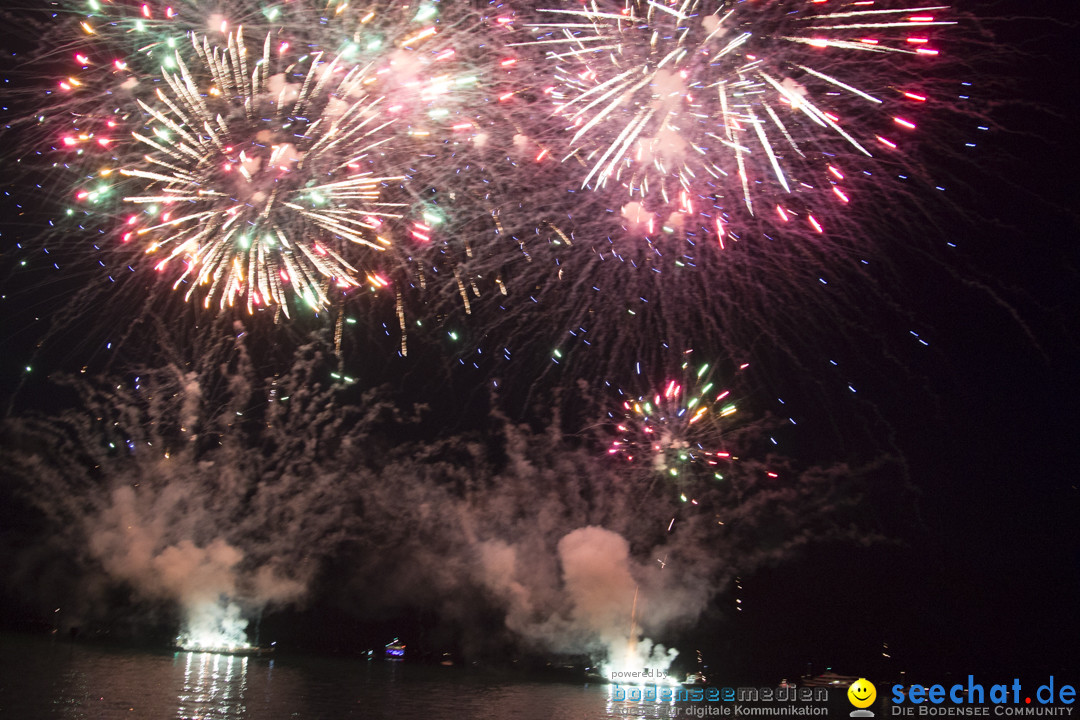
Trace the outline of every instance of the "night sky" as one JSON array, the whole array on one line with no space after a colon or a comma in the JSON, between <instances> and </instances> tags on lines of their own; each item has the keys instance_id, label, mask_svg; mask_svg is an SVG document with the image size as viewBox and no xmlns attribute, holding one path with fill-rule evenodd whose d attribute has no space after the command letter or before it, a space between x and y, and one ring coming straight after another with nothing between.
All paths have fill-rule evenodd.
<instances>
[{"instance_id":1,"label":"night sky","mask_svg":"<svg viewBox=\"0 0 1080 720\"><path fill-rule=\"evenodd\" d=\"M1017 75L987 85L1004 96L989 111L996 125L969 163L947 160L953 209L939 214L927 237L957 240L951 260L927 253L904 231L876 243L906 248L890 257L898 283L889 294L898 307L845 309L836 316L844 342L845 373L859 391L847 394L817 346L798 364L781 352L759 359L767 374L809 421L783 431L785 454L804 464L891 458L845 512L875 536L871 542L829 537L721 583L694 624L678 626L663 636L689 659L698 648L707 662L733 678L770 680L828 667L851 674L896 677L899 672L1076 673L1080 628L1080 409L1078 224L1080 146L1074 134L1078 113L1074 18L1062 18L1054 3L978 4L1005 52L972 60L976 74L1011 67ZM109 318L95 318L91 329L77 323L35 355L51 314L73 303L79 273L59 284L46 273L20 273L15 242L33 242L35 227L12 206L19 201L30 216L38 202L8 176L2 212L3 292L0 380L9 421L32 408L55 413L73 403L73 394L49 384L46 374L106 363L96 344L103 327L128 323L111 304ZM265 615L260 632L295 650L348 654L400 635L434 657L442 646L468 653L468 633L491 627L491 636L508 637L503 616L479 601L477 614L462 624L420 601L352 601L349 593L368 594L359 580L345 581L364 548L351 546L316 573L309 602ZM480 372L449 368L421 336L407 360L377 355L395 343L371 332L352 346L365 360L366 383L389 382L400 397L432 404L427 426L382 438L387 444L412 442L443 422L448 432L481 433L488 425L489 380ZM16 585L21 558L50 546L18 474L0 471L3 591L0 595L0 628L39 631L50 626L49 601ZM555 395L548 379L515 384L512 372L532 373L534 367L523 361L499 372L518 421L539 396ZM314 322L253 345L266 359L287 357L284 348L320 325ZM521 649L511 641L486 645L483 657L505 662ZM877 341L915 331L930 344ZM141 640L159 640L165 622L148 623ZM8 130L3 149L5 166L20 135ZM25 81L5 59L6 87ZM125 608L131 598L115 588L103 594ZM5 121L18 116L26 98L14 98ZM4 58L27 49L9 37ZM195 334L185 328L174 333L179 347ZM378 578L374 560L358 578ZM26 450L5 431L11 453ZM140 348L127 348L124 357L136 364ZM34 377L22 382L27 363L36 365ZM810 381L795 376L800 363Z\"/></svg>"}]
</instances>

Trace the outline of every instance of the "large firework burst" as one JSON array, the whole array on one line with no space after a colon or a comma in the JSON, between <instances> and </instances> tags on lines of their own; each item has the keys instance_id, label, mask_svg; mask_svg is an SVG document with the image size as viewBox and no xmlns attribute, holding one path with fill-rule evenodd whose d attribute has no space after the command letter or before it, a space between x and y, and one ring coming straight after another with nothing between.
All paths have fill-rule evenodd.
<instances>
[{"instance_id":1,"label":"large firework burst","mask_svg":"<svg viewBox=\"0 0 1080 720\"><path fill-rule=\"evenodd\" d=\"M921 64L936 56L930 31L953 21L939 19L948 6L920 7L891 0L844 3L797 1L669 0L628 0L624 3L592 1L584 6L542 8L545 20L531 25L537 38L524 44L546 49L553 81L544 90L569 125L562 156L579 160L587 170L581 183L593 187L620 186L625 192L623 215L652 235L670 214L697 215L703 227L724 242L740 214L771 214L777 223L798 222L820 234L827 205L849 203L848 175L862 171L859 159L896 151L902 141L895 135L915 130L914 115L927 98L901 62Z\"/></svg>"},{"instance_id":2,"label":"large firework burst","mask_svg":"<svg viewBox=\"0 0 1080 720\"><path fill-rule=\"evenodd\" d=\"M76 46L75 65L41 108L45 144L58 138L64 168L78 174L79 230L113 234L121 197L159 211L163 183L174 183L170 193L196 178L206 199L204 169L215 175L240 169L240 193L226 177L226 187L211 186L260 216L270 189L279 190L273 208L284 215L283 194L291 183L308 191L298 204L325 202L324 209L340 213L340 200L349 199L351 210L370 202L378 182L403 186L401 213L410 219L411 232L366 227L359 234L341 214L334 217L334 234L345 224L354 233L346 247L360 238L386 249L389 236L401 241L374 271L364 251L347 253L324 242L309 246L319 257L301 258L325 289L291 279L298 274L264 242L281 247L277 232L263 233L242 216L233 222L241 251L251 251L239 260L250 286L251 269L261 270L252 293L243 292L249 310L268 303L289 310L282 299L293 291L310 306L326 305L326 269L336 280L366 276L372 288L397 296L398 322L406 323L407 308L429 304L428 298L409 303L408 294L424 296L448 279L459 302L468 279L456 269L478 240L456 230L489 223L493 205L484 165L504 158L509 136L491 109L516 97L512 87L515 60L495 35L508 32L498 14L473 5L371 3L361 8L347 3L304 0L273 6L247 1L186 0L180 3L149 2L138 5L93 1L71 5L73 14L52 31L67 44L55 63L70 66L67 51ZM178 135L150 110L191 131L186 144L204 157L203 168L188 168L195 159L177 146L163 151ZM151 242L170 234L175 211L167 221L141 217L141 233L122 233L127 240L146 236L148 228L157 226ZM216 284L205 249L181 280ZM239 298L240 283L224 284L203 301L230 304ZM102 265L141 268L125 251L97 260ZM116 187L117 166L153 188ZM338 184L346 170L371 171L370 183ZM148 146L152 157L184 169L185 176L146 165ZM407 182L374 177L379 167L395 169ZM179 231L167 250L189 258ZM371 154L358 167L359 140L370 141ZM71 173L53 173L64 197ZM278 91L294 95L302 88L308 95L275 103ZM316 132L337 132L334 142L319 142ZM236 40L238 35L263 39L262 47ZM225 133L215 122L219 114L230 124ZM135 143L126 139L130 129L139 129ZM352 117L339 118L344 100ZM362 214L367 220L385 217L374 211ZM257 178L244 173L257 163ZM222 142L204 130L207 122ZM320 174L315 188L307 181ZM431 202L436 188L441 202ZM276 179L267 169L276 164Z\"/></svg>"},{"instance_id":3,"label":"large firework burst","mask_svg":"<svg viewBox=\"0 0 1080 720\"><path fill-rule=\"evenodd\" d=\"M919 107L934 105L938 117L945 68L934 60L930 31L956 19L950 10L915 8L894 0L844 7L803 1L553 4L540 10L508 3L351 3L307 0L270 5L253 0L126 3L75 0L39 52L68 76L34 109L34 127L57 199L70 199L73 180L83 201L42 223L44 241L63 248L66 272L95 273L96 286L82 297L132 299L111 283L125 277L140 295L125 310L188 294L215 305L325 305L335 284L368 284L390 303L364 308L372 331L420 339L419 325L475 339L477 356L552 359L565 371L580 360L607 374L630 361L651 363L658 348L710 341L713 356L759 356L761 342L786 349L815 321L890 284L877 261L881 243L866 243L866 233L883 226L882 200L909 207L890 226L918 217L927 205L900 173L920 179L920 154L896 152L876 138L899 144L897 117L920 125L918 137L942 144ZM316 134L332 127L344 102L373 147L361 162L325 173L357 148L342 142L317 144ZM245 215L228 226L230 251L213 257L209 242L187 240L213 231L196 214L230 202ZM344 221L354 209L370 208L377 188L386 201L402 201L405 222L366 227ZM355 197L318 202L303 176L321 185L356 180ZM249 84L267 82L250 118L234 69L247 57ZM312 93L303 113L273 101L282 88ZM360 185L362 173L405 175L390 188ZM209 65L215 46L235 91L229 96ZM177 200L193 178L222 196ZM633 119L635 137L615 163L614 141ZM292 249L292 269L274 225L291 241L309 236L316 241ZM568 359L569 347L584 337L600 351ZM180 148L185 144L207 156L207 177ZM221 134L216 115L228 121L228 137L216 146L203 124ZM197 142L185 142L149 110L185 129ZM386 217L366 211L350 217L369 226ZM280 159L289 170L272 179L268 167ZM328 216L321 225L288 204ZM186 175L147 162L146 156L179 167ZM234 39L239 25L254 43ZM160 176L121 176L117 169ZM141 275L159 265L150 283Z\"/></svg>"},{"instance_id":4,"label":"large firework burst","mask_svg":"<svg viewBox=\"0 0 1080 720\"><path fill-rule=\"evenodd\" d=\"M133 227L125 238L152 237L147 251L168 253L155 267L162 271L177 257L187 264L174 286L190 281L189 297L199 285L207 286L205 305L217 298L222 307L244 296L249 310L257 305L276 304L287 310L287 290L315 307L328 304L327 283L346 287L359 285L358 270L346 257L352 244L376 252L390 243L378 233L383 218L393 214L378 200L381 183L400 179L375 175L367 168L376 163L376 150L389 136L382 132L390 122L378 114L379 99L367 94L365 68L324 61L318 54L288 63L275 57L283 52L267 35L259 58L250 61L241 30L221 49L192 37L201 66L194 74L177 55L178 72L162 72L169 91L157 90L158 107L138 101L151 120L133 137L150 150L138 164L120 169L122 175L147 182L145 189L124 199L146 208L128 220Z\"/></svg>"}]
</instances>

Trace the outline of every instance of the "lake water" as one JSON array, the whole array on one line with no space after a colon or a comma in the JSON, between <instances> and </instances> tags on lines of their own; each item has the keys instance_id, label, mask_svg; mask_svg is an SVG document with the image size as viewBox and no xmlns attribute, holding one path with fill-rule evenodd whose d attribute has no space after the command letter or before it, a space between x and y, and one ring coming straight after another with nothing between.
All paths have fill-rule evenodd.
<instances>
[{"instance_id":1,"label":"lake water","mask_svg":"<svg viewBox=\"0 0 1080 720\"><path fill-rule=\"evenodd\" d=\"M0 718L63 718L112 719L301 720L360 718L396 720L423 720L461 718L501 720L565 719L580 720L634 716L667 717L675 714L673 705L653 702L646 708L610 700L608 685L524 682L493 678L451 667L429 667L393 662L282 657L271 659L188 653L157 653L16 636L0 637Z\"/></svg>"}]
</instances>

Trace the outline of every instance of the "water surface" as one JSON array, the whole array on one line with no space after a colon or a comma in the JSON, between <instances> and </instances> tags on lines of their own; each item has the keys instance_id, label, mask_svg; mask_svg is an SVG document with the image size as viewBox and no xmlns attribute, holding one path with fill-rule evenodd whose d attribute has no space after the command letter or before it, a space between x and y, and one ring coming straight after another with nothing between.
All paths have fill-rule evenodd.
<instances>
[{"instance_id":1,"label":"water surface","mask_svg":"<svg viewBox=\"0 0 1080 720\"><path fill-rule=\"evenodd\" d=\"M381 661L278 657L273 659L178 652L151 652L5 635L0 638L0 718L186 719L227 720L305 720L351 718L410 720L465 718L500 720L526 720L554 718L590 720L640 714L633 709L610 701L607 685L525 682L496 678L451 667L431 667ZM645 715L655 717L668 714L653 706Z\"/></svg>"}]
</instances>

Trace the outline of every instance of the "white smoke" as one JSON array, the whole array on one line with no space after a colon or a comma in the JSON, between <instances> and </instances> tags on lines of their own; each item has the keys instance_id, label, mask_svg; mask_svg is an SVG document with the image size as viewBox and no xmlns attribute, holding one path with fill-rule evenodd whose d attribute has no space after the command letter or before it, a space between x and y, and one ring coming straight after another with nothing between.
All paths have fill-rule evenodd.
<instances>
[{"instance_id":1,"label":"white smoke","mask_svg":"<svg viewBox=\"0 0 1080 720\"><path fill-rule=\"evenodd\" d=\"M303 580L280 575L274 563L251 568L244 564L244 552L218 536L201 545L190 538L206 534L201 521L211 513L198 498L177 488L166 485L160 494L123 485L112 492L112 501L99 515L86 517L89 553L110 577L128 584L145 599L174 601L179 608L183 619L178 640L185 647L234 647L248 645L246 618L270 604L280 605L301 600L307 590Z\"/></svg>"},{"instance_id":2,"label":"white smoke","mask_svg":"<svg viewBox=\"0 0 1080 720\"><path fill-rule=\"evenodd\" d=\"M646 622L650 608L662 605L651 586L644 586L634 575L645 576L650 571L631 560L628 541L619 534L600 527L588 526L571 531L558 540L556 554L561 576L553 588L535 584L536 568L524 560L519 549L501 541L483 543L479 552L482 580L490 591L501 597L506 604L508 628L542 647L558 652L588 654L602 663L602 671L608 677L621 677L612 673L635 672L639 675L647 668L665 673L677 654L643 636L642 629ZM686 615L693 620L700 608L686 607ZM664 613L665 624L678 619Z\"/></svg>"},{"instance_id":3,"label":"white smoke","mask_svg":"<svg viewBox=\"0 0 1080 720\"><path fill-rule=\"evenodd\" d=\"M638 472L575 437L565 437L556 418L540 431L516 425L494 412L492 434L402 441L402 424L414 422L376 390L345 404L318 343L300 350L290 371L264 381L255 375L242 342L217 357L211 352L199 373L173 366L141 372L137 383L71 381L84 395L84 407L60 416L7 424L20 441L9 443L4 457L27 482L27 496L54 528L48 544L82 567L82 576L50 580L53 587L78 581L85 597L105 597L106 585L129 587L135 600L175 606L181 615L181 640L228 645L246 642L246 623L264 610L307 601L324 563L332 558L339 571L328 591L363 612L417 608L465 631L463 643L516 642L538 652L589 656L609 673L667 669L677 653L659 642L690 627L730 580L818 539L859 533L832 520L844 506L846 467L796 473L774 459L768 464L784 478L764 481L763 462L745 458L718 482L702 484L694 505L685 504L648 464ZM504 635L490 632L491 611L502 613ZM729 447L740 447L738 436L727 437Z\"/></svg>"}]
</instances>

